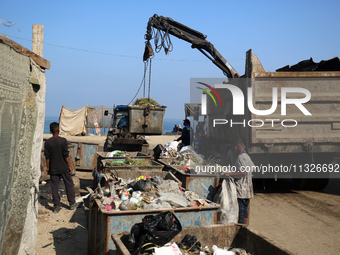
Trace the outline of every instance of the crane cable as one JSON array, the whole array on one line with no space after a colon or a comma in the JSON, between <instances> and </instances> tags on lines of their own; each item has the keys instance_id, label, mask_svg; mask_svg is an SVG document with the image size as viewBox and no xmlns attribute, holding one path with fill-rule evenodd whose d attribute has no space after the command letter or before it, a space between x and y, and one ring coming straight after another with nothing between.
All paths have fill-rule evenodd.
<instances>
[{"instance_id":1,"label":"crane cable","mask_svg":"<svg viewBox=\"0 0 340 255\"><path fill-rule=\"evenodd\" d=\"M151 84L151 57L149 60L149 79L148 94L148 100L150 103L150 98Z\"/></svg>"},{"instance_id":2,"label":"crane cable","mask_svg":"<svg viewBox=\"0 0 340 255\"><path fill-rule=\"evenodd\" d=\"M166 24L166 30L167 31L163 31L159 29L155 28L156 27L161 27L161 25L163 25L164 27L165 24L161 24L160 25L161 21L157 21L158 24L156 24L152 27L151 38L150 40L154 39L155 50L157 54L158 53L160 52L163 47L166 54L166 55L173 50L173 45L171 41L169 32L168 32L170 27L169 24Z\"/></svg>"},{"instance_id":3,"label":"crane cable","mask_svg":"<svg viewBox=\"0 0 340 255\"><path fill-rule=\"evenodd\" d=\"M148 63L148 61L145 61L144 64L144 72L142 80L140 85L135 95L132 99L128 104L129 106L132 103L138 94L144 82L144 88L145 86L145 81L147 69ZM144 89L144 95L145 93L145 87Z\"/></svg>"},{"instance_id":4,"label":"crane cable","mask_svg":"<svg viewBox=\"0 0 340 255\"><path fill-rule=\"evenodd\" d=\"M145 97L145 78L147 67L147 61L145 61L144 64L144 73L143 78L144 82L142 83L144 83L143 88L143 97Z\"/></svg>"}]
</instances>

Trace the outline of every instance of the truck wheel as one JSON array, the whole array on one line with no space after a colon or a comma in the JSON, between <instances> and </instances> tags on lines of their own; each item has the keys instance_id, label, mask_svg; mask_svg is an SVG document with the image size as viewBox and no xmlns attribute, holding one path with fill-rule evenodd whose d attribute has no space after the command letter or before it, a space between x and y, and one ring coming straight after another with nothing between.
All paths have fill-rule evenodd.
<instances>
[{"instance_id":1,"label":"truck wheel","mask_svg":"<svg viewBox=\"0 0 340 255\"><path fill-rule=\"evenodd\" d=\"M299 179L293 179L294 185L295 185L297 189L306 190L311 190L314 184L314 179L306 179L303 178Z\"/></svg>"},{"instance_id":2,"label":"truck wheel","mask_svg":"<svg viewBox=\"0 0 340 255\"><path fill-rule=\"evenodd\" d=\"M116 136L116 134L115 136L112 132L108 132L106 140L104 146L104 151L106 152L113 151L114 140Z\"/></svg>"},{"instance_id":3,"label":"truck wheel","mask_svg":"<svg viewBox=\"0 0 340 255\"><path fill-rule=\"evenodd\" d=\"M304 178L306 179L301 178L303 179L295 179L293 180L295 185L298 189L309 190L320 190L324 189L327 185L329 181L329 178L321 179Z\"/></svg>"},{"instance_id":4,"label":"truck wheel","mask_svg":"<svg viewBox=\"0 0 340 255\"><path fill-rule=\"evenodd\" d=\"M328 185L329 179L327 178L323 179L315 179L313 190L323 190Z\"/></svg>"}]
</instances>

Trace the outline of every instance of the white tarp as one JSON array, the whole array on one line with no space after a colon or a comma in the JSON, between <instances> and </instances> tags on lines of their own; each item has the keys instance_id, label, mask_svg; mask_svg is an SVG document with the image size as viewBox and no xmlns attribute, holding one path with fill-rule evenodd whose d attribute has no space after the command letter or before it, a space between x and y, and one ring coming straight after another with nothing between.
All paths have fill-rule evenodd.
<instances>
[{"instance_id":1,"label":"white tarp","mask_svg":"<svg viewBox=\"0 0 340 255\"><path fill-rule=\"evenodd\" d=\"M63 107L61 113L60 121L59 125L60 131L60 135L65 136L72 136L81 135L82 133L86 134L86 122L87 110L87 106L83 108L78 110L71 110Z\"/></svg>"}]
</instances>

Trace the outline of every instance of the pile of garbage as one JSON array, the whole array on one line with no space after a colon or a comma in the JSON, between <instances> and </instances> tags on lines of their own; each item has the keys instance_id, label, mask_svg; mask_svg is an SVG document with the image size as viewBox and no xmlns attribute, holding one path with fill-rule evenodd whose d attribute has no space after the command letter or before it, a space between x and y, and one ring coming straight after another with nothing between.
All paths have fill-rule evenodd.
<instances>
[{"instance_id":1,"label":"pile of garbage","mask_svg":"<svg viewBox=\"0 0 340 255\"><path fill-rule=\"evenodd\" d=\"M177 182L173 180L166 180L158 176L141 176L135 179L129 180L118 178L112 172L110 177L106 178L105 187L101 187L100 181L93 197L99 198L101 201L101 206L104 210L109 212L131 210L144 210L167 209L171 209L183 207L191 207L216 206L216 204L199 197L196 193L186 190L179 186Z\"/></svg>"},{"instance_id":2,"label":"pile of garbage","mask_svg":"<svg viewBox=\"0 0 340 255\"><path fill-rule=\"evenodd\" d=\"M179 152L177 149L178 145L178 141L172 141L170 142L165 144L165 145L162 149L162 151L159 158L163 159L165 158L169 158L173 159L169 162L169 165L175 165L188 166L201 165L205 162L203 156L196 153L191 146L184 146Z\"/></svg>"},{"instance_id":3,"label":"pile of garbage","mask_svg":"<svg viewBox=\"0 0 340 255\"><path fill-rule=\"evenodd\" d=\"M136 101L132 104L135 105L142 107L149 106L149 105L152 106L157 106L160 104L157 101L151 98L147 98L143 97L144 98L136 99Z\"/></svg>"},{"instance_id":4,"label":"pile of garbage","mask_svg":"<svg viewBox=\"0 0 340 255\"><path fill-rule=\"evenodd\" d=\"M250 255L243 248L230 248L226 247L220 248L215 245L202 247L201 243L202 237L197 237L193 235L186 234L180 242L171 242L174 237L182 231L182 225L175 215L169 211L153 215L148 215L143 218L141 223L137 223L132 226L129 236L122 241L132 255L142 254L167 255L184 255L188 254L211 255Z\"/></svg>"},{"instance_id":5,"label":"pile of garbage","mask_svg":"<svg viewBox=\"0 0 340 255\"><path fill-rule=\"evenodd\" d=\"M163 246L158 248L154 248L153 255L165 255L163 254L172 255L184 255L188 254L209 255L252 255L246 252L243 248L232 248L228 249L228 247L220 248L214 244L211 248L207 246L202 247L196 236L192 236L188 234L184 237L182 241L177 243L176 242L168 243ZM149 252L144 254L150 254Z\"/></svg>"}]
</instances>

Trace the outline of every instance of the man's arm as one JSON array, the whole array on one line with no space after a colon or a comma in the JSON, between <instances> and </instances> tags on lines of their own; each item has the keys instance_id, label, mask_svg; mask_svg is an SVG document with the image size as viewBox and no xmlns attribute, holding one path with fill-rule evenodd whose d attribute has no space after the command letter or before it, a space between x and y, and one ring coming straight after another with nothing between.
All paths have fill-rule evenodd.
<instances>
[{"instance_id":1,"label":"man's arm","mask_svg":"<svg viewBox=\"0 0 340 255\"><path fill-rule=\"evenodd\" d=\"M68 164L69 170L71 175L73 172L74 172L70 161L70 157L68 156L64 159L66 159L66 161Z\"/></svg>"},{"instance_id":2,"label":"man's arm","mask_svg":"<svg viewBox=\"0 0 340 255\"><path fill-rule=\"evenodd\" d=\"M66 161L67 162L70 174L72 174L74 169L72 167L69 156L68 144L66 139L65 138L62 151L64 158Z\"/></svg>"},{"instance_id":3,"label":"man's arm","mask_svg":"<svg viewBox=\"0 0 340 255\"><path fill-rule=\"evenodd\" d=\"M228 172L223 175L227 176L242 176L246 175L246 172Z\"/></svg>"},{"instance_id":4,"label":"man's arm","mask_svg":"<svg viewBox=\"0 0 340 255\"><path fill-rule=\"evenodd\" d=\"M183 140L184 128L182 131L182 135L178 138L174 141L178 141Z\"/></svg>"},{"instance_id":5,"label":"man's arm","mask_svg":"<svg viewBox=\"0 0 340 255\"><path fill-rule=\"evenodd\" d=\"M44 148L44 155L46 159L46 167L47 165L46 169L46 173L48 176L49 172L50 160L50 156L49 149L45 141Z\"/></svg>"},{"instance_id":6,"label":"man's arm","mask_svg":"<svg viewBox=\"0 0 340 255\"><path fill-rule=\"evenodd\" d=\"M49 173L49 166L50 160L46 158L46 164L47 168L46 166L46 172L45 172L47 176Z\"/></svg>"},{"instance_id":7,"label":"man's arm","mask_svg":"<svg viewBox=\"0 0 340 255\"><path fill-rule=\"evenodd\" d=\"M242 169L242 165L239 157L239 155L235 162L235 166L237 171L235 172L229 172L224 175L226 176L244 176L248 173L246 171L242 171L239 169Z\"/></svg>"}]
</instances>

